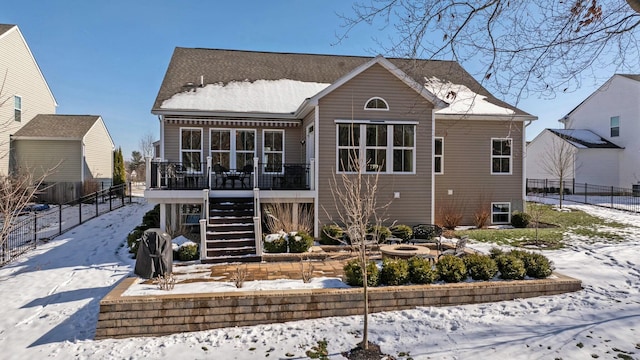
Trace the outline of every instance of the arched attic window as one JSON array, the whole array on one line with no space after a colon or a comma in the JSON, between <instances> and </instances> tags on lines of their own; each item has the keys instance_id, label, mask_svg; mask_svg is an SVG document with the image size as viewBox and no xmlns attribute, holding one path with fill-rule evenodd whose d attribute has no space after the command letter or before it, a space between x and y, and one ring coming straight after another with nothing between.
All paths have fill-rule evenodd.
<instances>
[{"instance_id":1,"label":"arched attic window","mask_svg":"<svg viewBox=\"0 0 640 360\"><path fill-rule=\"evenodd\" d=\"M366 101L366 103L364 109L367 110L389 110L389 106L385 100L379 97L374 97Z\"/></svg>"}]
</instances>

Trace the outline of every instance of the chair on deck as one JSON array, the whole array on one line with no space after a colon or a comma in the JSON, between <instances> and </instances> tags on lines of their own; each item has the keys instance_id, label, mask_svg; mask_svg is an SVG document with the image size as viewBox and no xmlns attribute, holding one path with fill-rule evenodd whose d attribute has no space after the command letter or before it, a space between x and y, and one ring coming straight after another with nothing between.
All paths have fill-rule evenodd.
<instances>
[{"instance_id":1,"label":"chair on deck","mask_svg":"<svg viewBox=\"0 0 640 360\"><path fill-rule=\"evenodd\" d=\"M242 170L239 175L239 179L241 183L241 187L244 188L250 188L251 182L251 176L253 172L253 165L247 164L242 169ZM247 181L246 183L245 185L245 181Z\"/></svg>"},{"instance_id":2,"label":"chair on deck","mask_svg":"<svg viewBox=\"0 0 640 360\"><path fill-rule=\"evenodd\" d=\"M430 224L419 224L412 227L413 233L413 237L410 241L414 244L417 243L435 243L437 248L438 254L442 253L441 252L441 237L443 232L442 228L436 225Z\"/></svg>"},{"instance_id":3,"label":"chair on deck","mask_svg":"<svg viewBox=\"0 0 640 360\"><path fill-rule=\"evenodd\" d=\"M284 165L283 187L288 188L300 189L304 188L305 182L304 182L306 171L305 167L298 165Z\"/></svg>"},{"instance_id":4,"label":"chair on deck","mask_svg":"<svg viewBox=\"0 0 640 360\"><path fill-rule=\"evenodd\" d=\"M466 253L465 249L467 244L468 238L468 236L463 236L458 240L454 249L449 249L442 252L438 257L440 257L444 255L453 255L459 257L464 256Z\"/></svg>"},{"instance_id":5,"label":"chair on deck","mask_svg":"<svg viewBox=\"0 0 640 360\"><path fill-rule=\"evenodd\" d=\"M214 164L213 168L214 180L214 188L218 188L218 183L220 182L223 188L226 186L228 169L227 169L220 164Z\"/></svg>"}]
</instances>

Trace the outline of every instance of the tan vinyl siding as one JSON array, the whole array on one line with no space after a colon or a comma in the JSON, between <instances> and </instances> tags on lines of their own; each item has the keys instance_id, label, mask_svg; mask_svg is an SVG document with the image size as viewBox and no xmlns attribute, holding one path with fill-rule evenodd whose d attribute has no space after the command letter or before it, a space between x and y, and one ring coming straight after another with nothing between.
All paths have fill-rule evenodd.
<instances>
[{"instance_id":1,"label":"tan vinyl siding","mask_svg":"<svg viewBox=\"0 0 640 360\"><path fill-rule=\"evenodd\" d=\"M100 182L111 182L113 175L113 144L102 119L99 119L87 133L84 138L85 158L85 180L93 179Z\"/></svg>"},{"instance_id":2,"label":"tan vinyl siding","mask_svg":"<svg viewBox=\"0 0 640 360\"><path fill-rule=\"evenodd\" d=\"M203 129L202 150L202 158L203 164L206 164L206 159L210 152L210 129L225 129L256 130L256 155L262 163L263 156L262 152L263 130L284 130L285 146L285 162L290 163L296 163L305 161L302 157L304 147L300 144L302 128L298 127L288 127L282 128L260 127L256 128L227 126L204 126L165 124L164 131L164 153L166 161L175 162L181 161L180 156L180 128L198 128Z\"/></svg>"},{"instance_id":3,"label":"tan vinyl siding","mask_svg":"<svg viewBox=\"0 0 640 360\"><path fill-rule=\"evenodd\" d=\"M4 81L2 92L0 97L9 100L0 107L0 164L0 173L8 172L9 156L9 135L14 133L22 126L32 119L38 113L55 113L55 102L37 66L29 52L29 50L16 29L12 29L0 37L0 81ZM22 118L21 122L14 121L14 94L22 97Z\"/></svg>"},{"instance_id":4,"label":"tan vinyl siding","mask_svg":"<svg viewBox=\"0 0 640 360\"><path fill-rule=\"evenodd\" d=\"M436 223L442 211L452 205L463 217L463 225L473 225L473 215L484 205L490 212L490 203L495 202L511 202L511 211L523 209L522 142L523 123L518 121L452 120L436 120L436 128L435 137L444 137L444 151L443 164L444 174L435 174L435 201ZM491 142L492 138L512 138L512 175L491 175ZM453 194L449 195L448 190L452 190Z\"/></svg>"},{"instance_id":5,"label":"tan vinyl siding","mask_svg":"<svg viewBox=\"0 0 640 360\"><path fill-rule=\"evenodd\" d=\"M53 173L46 178L46 182L77 182L81 181L81 142L78 140L15 140L15 146L19 163L28 168L33 172L36 177L42 176L45 171L55 168ZM59 162L59 166L55 167Z\"/></svg>"},{"instance_id":6,"label":"tan vinyl siding","mask_svg":"<svg viewBox=\"0 0 640 360\"><path fill-rule=\"evenodd\" d=\"M400 193L400 199L394 199L384 215L387 224L394 222L411 225L431 222L431 147L431 134L432 104L419 95L398 78L379 65L374 65L324 97L320 100L319 123L319 153L316 157L319 164L319 221L321 225L331 223L326 212L335 220L336 214L335 207L331 192L330 183L336 164L336 119L349 120L384 120L390 122L415 121L420 122L416 127L416 155L415 174L381 174L379 178L378 204L385 204L393 198L394 192ZM373 97L382 97L389 105L389 111L364 110L365 102Z\"/></svg>"}]
</instances>

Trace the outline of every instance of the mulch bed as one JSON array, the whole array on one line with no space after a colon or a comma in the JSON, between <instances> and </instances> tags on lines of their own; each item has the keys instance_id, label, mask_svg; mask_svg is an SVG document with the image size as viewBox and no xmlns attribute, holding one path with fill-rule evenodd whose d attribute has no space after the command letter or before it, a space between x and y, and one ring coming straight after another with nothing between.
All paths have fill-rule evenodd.
<instances>
[{"instance_id":1,"label":"mulch bed","mask_svg":"<svg viewBox=\"0 0 640 360\"><path fill-rule=\"evenodd\" d=\"M380 347L372 342L368 342L368 349L366 350L362 348L362 342L355 348L341 354L349 360L396 360L396 358L392 356L382 353Z\"/></svg>"}]
</instances>

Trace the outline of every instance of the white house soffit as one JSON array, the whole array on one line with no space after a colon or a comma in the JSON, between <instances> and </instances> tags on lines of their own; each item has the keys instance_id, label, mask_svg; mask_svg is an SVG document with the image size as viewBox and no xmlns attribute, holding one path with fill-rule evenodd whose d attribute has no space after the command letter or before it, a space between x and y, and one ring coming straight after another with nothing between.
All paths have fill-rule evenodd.
<instances>
[{"instance_id":1,"label":"white house soffit","mask_svg":"<svg viewBox=\"0 0 640 360\"><path fill-rule=\"evenodd\" d=\"M192 125L211 126L236 126L259 127L300 127L301 122L297 120L276 120L242 119L243 120L235 119L223 119L189 118L175 118L168 117L164 120L168 124Z\"/></svg>"},{"instance_id":2,"label":"white house soffit","mask_svg":"<svg viewBox=\"0 0 640 360\"><path fill-rule=\"evenodd\" d=\"M17 25L11 29L5 32L4 34L0 35L0 39L6 36L13 31L17 31L17 32L26 48L28 53L32 60L51 98L53 100L54 106L58 106L57 102L39 66L28 45Z\"/></svg>"},{"instance_id":3,"label":"white house soffit","mask_svg":"<svg viewBox=\"0 0 640 360\"><path fill-rule=\"evenodd\" d=\"M317 105L318 100L330 93L366 70L375 64L379 64L390 72L433 104L435 110L447 107L447 103L442 101L424 87L413 80L404 72L398 68L380 54L374 58L351 71L337 80L329 86L312 97L304 101L294 114L300 116L304 110L306 108L310 105L313 106Z\"/></svg>"},{"instance_id":4,"label":"white house soffit","mask_svg":"<svg viewBox=\"0 0 640 360\"><path fill-rule=\"evenodd\" d=\"M12 136L11 139L14 140L37 140L58 141L83 141L83 138L61 137L51 137L29 136Z\"/></svg>"},{"instance_id":5,"label":"white house soffit","mask_svg":"<svg viewBox=\"0 0 640 360\"><path fill-rule=\"evenodd\" d=\"M487 121L529 121L538 120L538 116L528 115L498 115L466 114L462 115L458 114L445 114L435 113L435 121L442 120L451 120L455 121L464 120Z\"/></svg>"}]
</instances>

